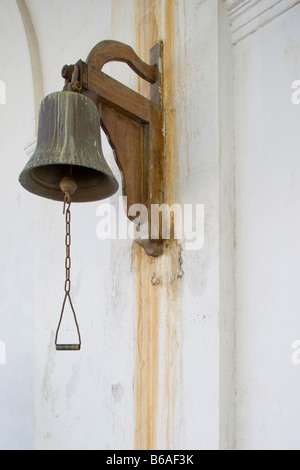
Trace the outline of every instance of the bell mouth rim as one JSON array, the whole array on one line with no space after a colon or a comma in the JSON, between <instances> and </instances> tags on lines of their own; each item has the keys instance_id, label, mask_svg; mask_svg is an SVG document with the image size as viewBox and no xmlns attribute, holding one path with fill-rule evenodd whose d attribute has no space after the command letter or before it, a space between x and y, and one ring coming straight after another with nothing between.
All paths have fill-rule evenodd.
<instances>
[{"instance_id":1,"label":"bell mouth rim","mask_svg":"<svg viewBox=\"0 0 300 470\"><path fill-rule=\"evenodd\" d=\"M93 174L98 182L98 184L81 186L79 185L76 191L72 196L72 202L77 203L96 202L113 196L119 189L119 183L113 174L108 174L105 170L99 171L98 169L88 168L87 170ZM37 176L34 170L49 167L50 169L54 165L40 165L33 168L25 168L19 177L19 181L22 187L33 194L41 197L55 201L62 202L64 201L64 194L59 186L59 182L56 184L51 183L42 179ZM79 165L73 164L71 168L80 169L87 169ZM67 167L69 165L56 163L57 166Z\"/></svg>"}]
</instances>

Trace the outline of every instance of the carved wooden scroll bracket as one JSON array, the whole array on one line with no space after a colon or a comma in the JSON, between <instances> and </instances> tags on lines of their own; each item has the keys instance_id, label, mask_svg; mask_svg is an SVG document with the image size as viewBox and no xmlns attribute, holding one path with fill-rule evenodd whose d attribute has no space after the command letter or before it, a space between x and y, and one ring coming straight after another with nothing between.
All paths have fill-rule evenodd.
<instances>
[{"instance_id":1,"label":"carved wooden scroll bracket","mask_svg":"<svg viewBox=\"0 0 300 470\"><path fill-rule=\"evenodd\" d=\"M94 100L99 108L101 120L101 126L106 134L113 149L116 161L122 175L123 185L123 195L127 197L127 209L137 204L142 204L147 210L147 220L143 220L144 213L134 211L126 214L131 219L143 224L140 228L140 233L143 238L136 241L144 248L148 255L159 256L163 253L163 242L160 228L153 239L153 230L151 235L151 205L164 203L164 151L165 147L164 124L164 111L162 106L161 85L161 75L162 43L157 43L150 52L150 64L145 63L139 58L131 47L116 41L103 41L96 45L90 53L86 62L80 61L76 64L79 68L79 91ZM150 83L150 100L102 72L103 65L112 61L125 62L143 79ZM65 66L62 75L66 80L66 84L70 82L75 66Z\"/></svg>"}]
</instances>

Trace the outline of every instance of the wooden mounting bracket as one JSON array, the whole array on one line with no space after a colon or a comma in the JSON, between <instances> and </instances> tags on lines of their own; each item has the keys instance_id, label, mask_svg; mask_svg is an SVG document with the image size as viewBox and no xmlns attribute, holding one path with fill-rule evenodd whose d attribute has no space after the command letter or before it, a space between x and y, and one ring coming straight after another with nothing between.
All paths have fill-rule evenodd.
<instances>
[{"instance_id":1,"label":"wooden mounting bracket","mask_svg":"<svg viewBox=\"0 0 300 470\"><path fill-rule=\"evenodd\" d=\"M86 62L80 61L76 64L79 68L79 91L91 98L98 105L101 121L101 126L107 136L122 176L123 188L123 195L127 197L127 216L132 220L147 227L147 239L145 235L145 230L140 230L144 238L136 240L150 256L160 256L163 252L163 240L159 229L159 238L151 239L151 210L152 204L163 204L165 199L164 182L164 161L165 147L164 124L164 113L161 94L161 75L162 43L157 43L150 51L150 66L139 58L131 47L116 41L103 41L96 45L90 53ZM112 61L125 62L142 78L150 83L150 100L102 72L102 68L106 63ZM142 205L147 208L147 220L142 219L143 213L133 211L135 215L130 215L130 208L137 204ZM66 84L70 83L75 66L65 66L62 75L66 80Z\"/></svg>"}]
</instances>

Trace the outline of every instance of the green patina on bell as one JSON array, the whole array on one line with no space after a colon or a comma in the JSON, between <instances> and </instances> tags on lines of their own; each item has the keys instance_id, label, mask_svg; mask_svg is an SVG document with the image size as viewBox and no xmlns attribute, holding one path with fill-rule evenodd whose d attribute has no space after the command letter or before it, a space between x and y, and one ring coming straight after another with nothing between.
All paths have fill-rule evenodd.
<instances>
[{"instance_id":1,"label":"green patina on bell","mask_svg":"<svg viewBox=\"0 0 300 470\"><path fill-rule=\"evenodd\" d=\"M71 174L77 185L77 190L72 196L72 202L91 202L110 197L118 190L118 183L107 163L102 152L99 113L97 107L89 98L77 93L66 91L49 94L41 103L37 146L34 153L21 174L19 180L22 186L27 190L36 195L58 201L64 201L64 195L59 184L66 175Z\"/></svg>"}]
</instances>

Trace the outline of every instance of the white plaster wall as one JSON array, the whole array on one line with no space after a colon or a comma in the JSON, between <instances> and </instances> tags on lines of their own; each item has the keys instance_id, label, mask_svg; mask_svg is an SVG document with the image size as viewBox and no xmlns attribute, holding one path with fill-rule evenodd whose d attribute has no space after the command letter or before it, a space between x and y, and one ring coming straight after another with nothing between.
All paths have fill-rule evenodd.
<instances>
[{"instance_id":1,"label":"white plaster wall","mask_svg":"<svg viewBox=\"0 0 300 470\"><path fill-rule=\"evenodd\" d=\"M36 225L41 227L38 233L38 257L36 270L35 337L35 449L90 449L133 448L134 433L127 431L134 428L133 369L134 365L133 334L134 309L130 270L131 262L131 242L114 243L98 240L96 233L97 221L96 212L99 204L74 205L72 209L72 297L76 310L82 335L83 347L80 354L57 354L54 347L54 338L63 299L64 273L64 235L65 225L61 204L40 200L36 214ZM79 1L61 2L57 0L52 2L27 1L39 41L44 80L45 94L62 89L63 81L60 76L61 67L66 63L75 63L81 58L85 60L89 52L97 42L111 37L111 2L88 1L83 4ZM103 140L103 150L117 177L120 177L108 144ZM113 199L118 201L119 192Z\"/></svg>"},{"instance_id":2,"label":"white plaster wall","mask_svg":"<svg viewBox=\"0 0 300 470\"><path fill-rule=\"evenodd\" d=\"M299 78L299 5L232 46L228 20L222 4L232 2L177 0L176 5L174 68L176 79L174 100L178 133L178 202L205 204L205 246L200 252L182 252L184 276L180 282L181 317L177 319L179 354L175 364L183 373L176 377L173 429L168 430L164 421L157 433L157 448L163 447L168 432L173 435L172 447L209 449L228 448L245 448L299 448L298 368L291 364L292 342L298 339L299 317L298 273L299 257L298 189L299 169L297 156L299 107L291 104L292 82ZM82 332L83 348L80 354L56 353L53 342L64 293L64 221L61 204L33 197L19 187L17 177L27 159L23 147L35 136L34 98L29 51L21 19L14 0L0 0L1 74L0 79L7 82L7 105L0 104L1 133L0 154L2 161L0 220L6 221L1 228L0 341L6 341L6 365L0 365L0 448L71 449L134 449L136 408L137 277L131 241L99 241L96 236L98 204L74 205L72 213L72 294ZM27 0L39 47L44 94L62 89L61 69L64 64L84 59L97 42L109 38L126 42L136 49L136 0L88 0L84 2L77 0ZM162 339L168 327L169 298L163 298L159 304L166 307L160 332L161 349L159 379L170 362L163 356L170 351ZM129 86L137 87L136 76L123 65L112 65L105 69ZM108 145L104 139L102 148L120 182L120 176ZM163 389L159 398L160 410L168 397ZM162 25L166 0L161 2ZM119 192L111 201L117 208ZM16 71L22 69L22 87ZM235 234L237 245L236 256L234 250Z\"/></svg>"},{"instance_id":3,"label":"white plaster wall","mask_svg":"<svg viewBox=\"0 0 300 470\"><path fill-rule=\"evenodd\" d=\"M220 252L219 269L220 288L219 293L220 302L219 313L220 348L220 372L219 383L220 403L219 407L220 419L219 429L220 435L220 450L234 449L235 445L236 423L236 407L235 402L236 380L236 345L235 328L236 324L235 285L235 163L234 140L234 129L233 56L233 49L230 23L222 2L219 2L219 21L218 25L219 45L219 78L218 89L219 111L219 217L219 248Z\"/></svg>"},{"instance_id":4,"label":"white plaster wall","mask_svg":"<svg viewBox=\"0 0 300 470\"><path fill-rule=\"evenodd\" d=\"M299 429L300 415L299 402L300 370L291 361L293 341L299 339L300 329L299 307L300 225L299 218L300 184L299 136L300 108L291 103L291 85L300 75L300 6L298 5L235 45L235 65L236 193L237 261L236 270L237 292L237 448L242 449L299 449Z\"/></svg>"},{"instance_id":5,"label":"white plaster wall","mask_svg":"<svg viewBox=\"0 0 300 470\"><path fill-rule=\"evenodd\" d=\"M112 448L134 448L135 399L134 376L136 337L136 273L131 271L131 242L100 242L95 238L97 204L73 208L73 293L84 343L81 355L58 355L53 347L54 335L63 295L64 223L60 205L41 200L37 202L36 225L42 227L38 234L37 250L35 318L36 337L35 382L35 448L75 449ZM183 124L186 131L180 138L180 202L205 203L207 214L207 229L205 250L201 252L187 252L183 254L185 277L183 281L183 325L184 337L179 337L183 345L183 376L176 389L180 409L176 409L176 429L167 431L174 433L178 448L192 448L217 449L219 445L219 240L219 174L218 53L218 2L179 2L176 35L178 49L174 64L178 71L178 81L186 91L176 97L178 126ZM111 38L121 40L135 47L136 36L135 29L134 2L113 2L111 11L110 2L86 2L83 13L81 2L72 2L72 15L70 21L68 2L40 2L29 0L28 4L39 40L44 80L45 93L61 88L60 69L65 62L71 63L85 57L94 44L102 39ZM124 67L113 66L114 75L126 83L134 83L132 72L124 77ZM157 443L159 449L165 439L162 434Z\"/></svg>"},{"instance_id":6,"label":"white plaster wall","mask_svg":"<svg viewBox=\"0 0 300 470\"><path fill-rule=\"evenodd\" d=\"M6 83L6 104L0 104L0 160L1 164L0 181L0 218L1 222L0 239L0 340L5 343L6 355L6 363L0 365L0 449L5 450L32 449L34 437L33 423L34 419L34 392L33 388L34 370L34 303L35 251L34 202L31 197L23 192L18 183L19 170L26 163L25 144L30 141L34 133L35 123L32 79L28 48L22 23L16 3L9 0L1 0L0 5L0 60L1 64L0 79Z\"/></svg>"},{"instance_id":7,"label":"white plaster wall","mask_svg":"<svg viewBox=\"0 0 300 470\"><path fill-rule=\"evenodd\" d=\"M25 262L20 258L29 286L23 281L20 297L24 303L19 315L24 319L24 311L31 313L31 323L28 327L32 336L34 315L34 444L32 427L27 435L27 446L43 449L133 449L134 443L136 406L135 381L137 319L136 290L137 274L134 269L131 241L98 241L96 234L98 204L72 206L72 295L82 333L83 348L80 354L57 353L54 348L54 338L64 293L64 234L65 226L61 204L33 197L18 187L21 203L28 206L19 218L30 234L25 250L18 234L18 253L25 255ZM227 101L219 97L219 80L225 71L226 77L225 91L231 82L230 70L225 59L220 65L220 57L230 57L230 44L227 25L219 32L219 24L226 21L223 11L219 14L219 2L210 0L202 2L180 0L176 5L175 31L176 47L173 64L176 78L176 95L174 99L177 119L179 167L178 202L205 204L205 245L203 251L182 253L184 275L180 287L182 311L179 319L173 312L178 329L181 354L175 365L181 368L182 376L177 375L175 417L169 419L175 429L168 429L165 421L157 433L157 447L162 448L166 442L176 448L218 449L221 442L226 441L225 447L230 445L234 435L228 418L220 418L220 412L233 408L230 401L232 384L226 384L226 372L233 373L230 361L233 336L230 325L227 344L226 310L232 316L230 296L222 296L223 319L220 324L220 289L226 294L226 285L220 281L220 273L230 274L232 260L223 251L230 233L225 219L220 219L220 207L233 197L227 187L220 194L220 184L226 181L231 168L230 138L226 140L227 123L220 134L220 122L226 123ZM84 59L97 42L109 38L120 40L136 48L136 4L135 0L89 1L66 1L26 0L38 41L42 69L41 74L45 95L63 87L60 72L62 65ZM22 147L34 137L34 116L31 117L26 135L18 134L17 143L21 160L7 181L17 186L17 175L24 165ZM136 77L123 64L107 68L118 78L128 85L136 86ZM168 345L161 344L160 377L164 376L164 367L169 367ZM104 153L119 179L119 174L109 148L104 140ZM11 124L7 123L7 152L14 136ZM6 440L8 446L23 447L11 433ZM16 211L9 211L9 205L5 202L6 217L14 224ZM220 376L221 352L226 356L224 374ZM160 404L173 399L161 390ZM33 93L26 95L32 112L34 108L34 97ZM220 171L220 143L224 143L223 165ZM161 330L161 339L168 327L168 319L162 311L165 324ZM220 249L220 226L225 236L225 245ZM170 299L164 298L161 303L168 312ZM23 59L30 71L28 51ZM24 414L33 419L32 408ZM222 436L230 427L228 441ZM117 207L119 192L112 201ZM166 437L169 433L173 436L172 445ZM161 2L162 23L165 2ZM6 41L7 30L0 30ZM11 260L5 254L4 258L8 264ZM21 341L18 350L25 350ZM6 394L12 389L7 385ZM32 376L29 382L32 391Z\"/></svg>"},{"instance_id":8,"label":"white plaster wall","mask_svg":"<svg viewBox=\"0 0 300 470\"><path fill-rule=\"evenodd\" d=\"M218 91L219 67L218 2L206 2L184 2L186 9L181 11L178 33L181 46L178 68L178 79L182 92L178 91L176 102L179 130L179 202L184 203L197 203L205 205L205 242L202 251L183 251L183 269L185 273L183 281L183 395L184 448L219 449L219 378L220 370L219 289L219 167L219 106Z\"/></svg>"}]
</instances>

